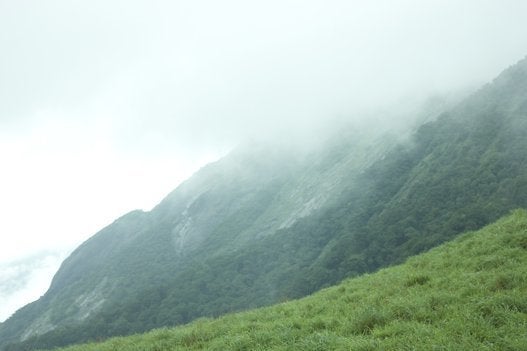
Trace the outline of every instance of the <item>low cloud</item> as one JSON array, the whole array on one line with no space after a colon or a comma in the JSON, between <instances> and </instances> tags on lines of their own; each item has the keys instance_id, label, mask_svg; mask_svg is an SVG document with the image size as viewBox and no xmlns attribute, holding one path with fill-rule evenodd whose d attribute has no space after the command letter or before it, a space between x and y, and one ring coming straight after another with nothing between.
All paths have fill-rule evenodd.
<instances>
[{"instance_id":1,"label":"low cloud","mask_svg":"<svg viewBox=\"0 0 527 351\"><path fill-rule=\"evenodd\" d=\"M42 252L20 260L0 263L0 300L2 303L0 306L0 322L2 322L12 315L20 307L39 298L48 288L52 277L65 257L65 253Z\"/></svg>"},{"instance_id":2,"label":"low cloud","mask_svg":"<svg viewBox=\"0 0 527 351\"><path fill-rule=\"evenodd\" d=\"M152 148L154 152L168 145L190 149L228 145L252 135L305 127L336 116L359 117L362 110L417 95L424 97L429 94L484 82L526 54L527 46L521 35L527 28L522 14L527 12L525 1L433 1L420 4L407 0L370 2L336 1L267 1L263 3L248 3L244 1L200 1L184 2L158 1L153 5L142 2L103 1L97 0L88 2L52 1L4 2L1 16L2 46L0 96L4 102L0 110L0 123L19 125L39 118L39 112L103 128L122 149ZM161 139L167 142L152 146L152 139Z\"/></svg>"}]
</instances>

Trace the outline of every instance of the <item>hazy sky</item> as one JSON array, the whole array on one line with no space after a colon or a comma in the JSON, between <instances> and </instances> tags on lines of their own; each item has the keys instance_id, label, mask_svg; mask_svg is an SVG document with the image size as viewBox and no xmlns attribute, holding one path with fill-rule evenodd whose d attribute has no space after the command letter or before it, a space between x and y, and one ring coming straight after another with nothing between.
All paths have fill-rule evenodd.
<instances>
[{"instance_id":1,"label":"hazy sky","mask_svg":"<svg viewBox=\"0 0 527 351\"><path fill-rule=\"evenodd\" d=\"M313 126L336 117L360 118L358 111L482 84L527 54L527 0L435 0L311 1L307 0L223 1L0 0L0 285L0 321L28 301L42 295L64 254L113 220L133 208L148 209L204 163L219 157L243 139Z\"/></svg>"}]
</instances>

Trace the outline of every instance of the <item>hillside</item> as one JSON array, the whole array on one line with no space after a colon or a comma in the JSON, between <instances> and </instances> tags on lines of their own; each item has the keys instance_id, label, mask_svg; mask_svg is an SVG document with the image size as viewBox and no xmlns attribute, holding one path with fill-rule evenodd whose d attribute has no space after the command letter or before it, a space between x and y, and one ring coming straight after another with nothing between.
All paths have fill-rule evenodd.
<instances>
[{"instance_id":1,"label":"hillside","mask_svg":"<svg viewBox=\"0 0 527 351\"><path fill-rule=\"evenodd\" d=\"M48 348L186 323L197 318L215 316L304 296L347 278L401 262L408 257L437 245L465 231L478 229L516 208L527 208L527 59L523 59L459 104L417 128L411 135L389 135L381 126L374 131L344 129L311 149L299 150L286 146L247 146L204 168L170 194L151 212L133 211L99 232L75 250L58 271L47 293L39 300L23 308L0 326L0 347L11 344L3 349Z\"/></svg>"},{"instance_id":2,"label":"hillside","mask_svg":"<svg viewBox=\"0 0 527 351\"><path fill-rule=\"evenodd\" d=\"M70 347L64 351L146 350L404 350L527 350L527 247L527 211L519 210L480 231L468 233L427 253L411 258L404 264L352 279L303 299L256 310L226 316L215 320L201 319L184 327L156 330L147 334L109 340L103 343Z\"/></svg>"},{"instance_id":3,"label":"hillside","mask_svg":"<svg viewBox=\"0 0 527 351\"><path fill-rule=\"evenodd\" d=\"M379 158L393 143L395 139L378 140L378 136L347 130L336 140L327 140L320 149L290 149L286 147L251 145L237 150L218 162L206 166L170 194L150 212L134 211L120 218L85 242L67 258L54 278L48 292L38 301L20 310L0 328L0 339L3 343L15 340L33 342L30 338L42 334L45 341L39 339L38 345L56 345L99 337L142 331L156 327L185 323L202 315L218 315L232 311L269 304L282 298L277 281L294 272L281 272L287 262L272 261L273 252L260 246L279 232L285 232L300 220L330 205L354 179L345 175L357 174ZM298 244L306 246L286 259L306 265L311 262L325 239L315 237Z\"/></svg>"}]
</instances>

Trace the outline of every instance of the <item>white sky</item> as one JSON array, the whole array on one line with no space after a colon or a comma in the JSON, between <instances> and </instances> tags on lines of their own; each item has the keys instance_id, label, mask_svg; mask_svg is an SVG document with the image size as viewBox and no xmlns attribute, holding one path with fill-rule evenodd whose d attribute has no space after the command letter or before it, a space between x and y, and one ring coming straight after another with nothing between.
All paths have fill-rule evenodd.
<instances>
[{"instance_id":1,"label":"white sky","mask_svg":"<svg viewBox=\"0 0 527 351\"><path fill-rule=\"evenodd\" d=\"M370 107L484 83L527 54L527 1L519 0L412 1L406 0L353 1L311 0L224 1L0 0L0 284L13 284L18 273L29 272L17 292L0 285L0 321L19 307L43 294L63 255L119 216L135 208L149 209L204 163L217 158L246 138L313 126L327 118L352 115ZM30 262L41 262L30 271Z\"/></svg>"}]
</instances>

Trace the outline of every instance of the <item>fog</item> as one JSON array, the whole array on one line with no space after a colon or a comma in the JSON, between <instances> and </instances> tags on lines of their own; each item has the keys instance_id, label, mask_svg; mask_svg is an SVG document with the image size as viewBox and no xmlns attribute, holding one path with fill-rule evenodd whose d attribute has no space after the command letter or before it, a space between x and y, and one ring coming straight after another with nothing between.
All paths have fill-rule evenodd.
<instances>
[{"instance_id":1,"label":"fog","mask_svg":"<svg viewBox=\"0 0 527 351\"><path fill-rule=\"evenodd\" d=\"M12 262L44 250L58 251L60 257L121 214L136 208L148 209L205 163L219 158L240 143L253 138L287 137L312 131L336 120L358 121L367 126L372 111L384 111L374 122L396 124L403 120L405 109L432 96L471 91L526 55L527 2L521 0L413 1L408 0L342 1L146 1L0 0L0 163L0 210L2 214L0 245L0 271ZM21 278L2 279L0 291L15 291L9 286ZM0 320L17 308L0 303ZM33 299L44 292L45 287L34 285ZM45 281L50 281L52 273L41 269Z\"/></svg>"},{"instance_id":2,"label":"fog","mask_svg":"<svg viewBox=\"0 0 527 351\"><path fill-rule=\"evenodd\" d=\"M41 295L48 287L50 283L49 279L57 270L61 262L65 257L64 253L54 252L42 252L25 258L5 263L0 263L0 301L2 301L2 306L0 310L0 320L5 320L17 309L31 301L38 299Z\"/></svg>"}]
</instances>

